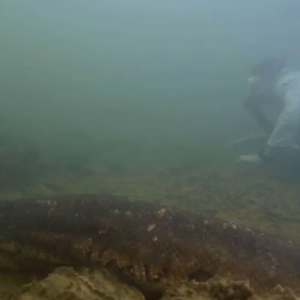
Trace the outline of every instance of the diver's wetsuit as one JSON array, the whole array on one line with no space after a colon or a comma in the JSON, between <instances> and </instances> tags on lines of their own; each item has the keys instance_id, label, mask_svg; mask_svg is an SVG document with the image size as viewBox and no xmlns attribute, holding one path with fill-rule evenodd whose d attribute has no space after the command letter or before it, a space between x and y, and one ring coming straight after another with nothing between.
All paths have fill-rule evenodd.
<instances>
[{"instance_id":1,"label":"diver's wetsuit","mask_svg":"<svg viewBox=\"0 0 300 300\"><path fill-rule=\"evenodd\" d=\"M267 142L267 147L273 148L276 147L284 147L296 149L300 149L297 139L299 137L300 127L300 72L293 72L287 69L282 69L279 79L276 86L276 92L279 97L283 99L284 107L279 117L276 125L274 129Z\"/></svg>"}]
</instances>

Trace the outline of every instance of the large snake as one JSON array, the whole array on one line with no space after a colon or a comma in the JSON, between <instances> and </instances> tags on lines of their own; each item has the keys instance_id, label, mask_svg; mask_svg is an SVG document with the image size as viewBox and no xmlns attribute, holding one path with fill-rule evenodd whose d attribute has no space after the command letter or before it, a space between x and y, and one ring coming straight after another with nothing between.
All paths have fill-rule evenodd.
<instances>
[{"instance_id":1,"label":"large snake","mask_svg":"<svg viewBox=\"0 0 300 300\"><path fill-rule=\"evenodd\" d=\"M200 214L177 209L155 203L136 201L110 196L82 195L70 195L41 199L24 199L0 202L0 270L15 270L29 272L51 272L56 266L90 267L96 269L104 266L112 268L138 285L161 287L165 284L178 282L190 279L201 279L217 275L230 277L234 280L247 279L257 293L265 292L278 284L292 288L300 286L300 245L294 241L284 240L263 232L213 218L207 218Z\"/></svg>"}]
</instances>

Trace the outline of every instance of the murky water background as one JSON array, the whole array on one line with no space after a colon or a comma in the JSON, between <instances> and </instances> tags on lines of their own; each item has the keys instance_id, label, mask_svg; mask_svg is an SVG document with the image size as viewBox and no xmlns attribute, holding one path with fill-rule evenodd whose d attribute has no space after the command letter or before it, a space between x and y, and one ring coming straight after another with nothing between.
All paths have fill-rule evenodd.
<instances>
[{"instance_id":1,"label":"murky water background","mask_svg":"<svg viewBox=\"0 0 300 300\"><path fill-rule=\"evenodd\" d=\"M252 66L263 58L299 47L298 40L300 22L297 13L300 7L297 0L259 2L230 0L225 6L205 0L184 2L175 0L162 2L152 1L103 2L61 1L42 2L37 0L17 1L2 0L0 7L0 198L43 197L56 194L79 193L101 193L122 195L147 201L156 201L195 211L204 211L210 215L288 237L299 239L300 230L299 177L298 169L241 166L234 163L237 154L231 146L234 141L261 132L240 104L248 90L246 80ZM13 299L91 299L116 297L115 287L100 295L92 289L93 279L69 272L55 276L48 283L52 290L57 276L62 280L61 290L71 285L75 295L45 292L42 283L32 295L17 296ZM3 286L3 299L17 286L33 280L15 275L11 277L6 275L0 280ZM294 299L290 292L277 290L274 297L280 299ZM268 109L267 114L272 121L276 121L280 107ZM300 57L289 61L291 68L300 69ZM79 286L82 282L89 287L88 291ZM126 294L129 299L141 296ZM204 293L204 298L213 296Z\"/></svg>"}]
</instances>

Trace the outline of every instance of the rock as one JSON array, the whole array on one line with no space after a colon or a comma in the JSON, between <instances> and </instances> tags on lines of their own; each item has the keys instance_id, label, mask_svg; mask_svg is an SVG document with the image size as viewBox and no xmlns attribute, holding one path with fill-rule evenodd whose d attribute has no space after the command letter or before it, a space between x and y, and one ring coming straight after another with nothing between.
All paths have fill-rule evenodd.
<instances>
[{"instance_id":1,"label":"rock","mask_svg":"<svg viewBox=\"0 0 300 300\"><path fill-rule=\"evenodd\" d=\"M18 292L17 292L8 299L13 300L91 300L120 300L144 300L144 297L141 292L132 287L123 284L119 282L109 273L105 270L91 273L89 271L85 270L79 273L75 272L73 268L69 267L62 267L57 269L46 278L40 281L35 281L29 284L22 286Z\"/></svg>"}]
</instances>

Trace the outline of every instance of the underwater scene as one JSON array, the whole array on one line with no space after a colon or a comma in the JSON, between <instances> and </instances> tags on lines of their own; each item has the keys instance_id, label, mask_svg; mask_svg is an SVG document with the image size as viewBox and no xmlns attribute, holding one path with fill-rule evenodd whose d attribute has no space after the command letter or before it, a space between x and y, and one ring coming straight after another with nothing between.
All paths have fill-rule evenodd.
<instances>
[{"instance_id":1,"label":"underwater scene","mask_svg":"<svg viewBox=\"0 0 300 300\"><path fill-rule=\"evenodd\" d=\"M300 69L299 16L300 4L298 0L270 1L230 0L222 2L203 0L128 1L66 0L38 1L2 0L0 4L0 285L0 300L112 300L116 299L145 300L274 300L300 300Z\"/></svg>"}]
</instances>

